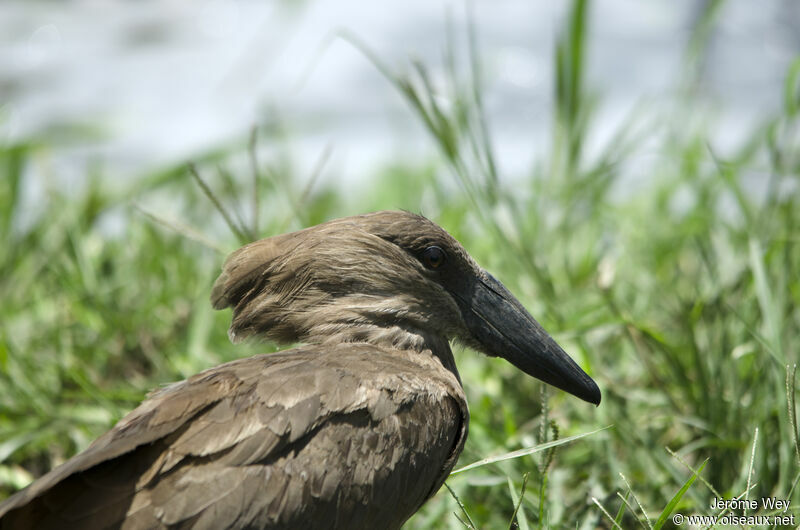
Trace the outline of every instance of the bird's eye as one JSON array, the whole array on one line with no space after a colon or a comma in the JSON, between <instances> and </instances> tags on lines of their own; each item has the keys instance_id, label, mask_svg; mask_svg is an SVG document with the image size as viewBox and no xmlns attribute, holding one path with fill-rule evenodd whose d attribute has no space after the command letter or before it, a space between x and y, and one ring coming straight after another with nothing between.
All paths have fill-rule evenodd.
<instances>
[{"instance_id":1,"label":"bird's eye","mask_svg":"<svg viewBox=\"0 0 800 530\"><path fill-rule=\"evenodd\" d=\"M445 253L439 246L432 246L425 249L422 254L423 261L426 267L433 269L439 268L444 264L446 257Z\"/></svg>"}]
</instances>

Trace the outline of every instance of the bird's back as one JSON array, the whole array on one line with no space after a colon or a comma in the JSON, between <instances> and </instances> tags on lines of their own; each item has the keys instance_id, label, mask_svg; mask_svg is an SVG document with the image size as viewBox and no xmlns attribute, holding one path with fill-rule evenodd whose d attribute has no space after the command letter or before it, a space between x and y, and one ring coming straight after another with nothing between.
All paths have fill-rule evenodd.
<instances>
[{"instance_id":1,"label":"bird's back","mask_svg":"<svg viewBox=\"0 0 800 530\"><path fill-rule=\"evenodd\" d=\"M458 458L466 437L468 414L462 390L456 377L434 357L362 344L343 344L335 346L313 346L226 363L158 391L85 451L0 505L0 528L264 528L302 528L400 527L441 485Z\"/></svg>"}]
</instances>

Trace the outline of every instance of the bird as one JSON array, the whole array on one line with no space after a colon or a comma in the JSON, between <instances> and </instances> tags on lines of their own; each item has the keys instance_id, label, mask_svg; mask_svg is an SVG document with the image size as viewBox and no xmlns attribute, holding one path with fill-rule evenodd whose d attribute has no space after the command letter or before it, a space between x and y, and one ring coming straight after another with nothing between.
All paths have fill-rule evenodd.
<instances>
[{"instance_id":1,"label":"bird","mask_svg":"<svg viewBox=\"0 0 800 530\"><path fill-rule=\"evenodd\" d=\"M252 338L300 345L291 349L234 360L154 391L142 403L83 451L0 504L0 528L122 528L129 529L162 528L399 528L443 485L464 447L470 421L467 402L450 344L452 340L489 356L502 357L527 374L598 406L602 397L598 386L566 353L501 282L486 272L448 232L423 216L405 211L383 211L335 219L309 228L252 242L231 253L212 289L211 300L214 309L233 309L228 335L233 343Z\"/></svg>"}]
</instances>

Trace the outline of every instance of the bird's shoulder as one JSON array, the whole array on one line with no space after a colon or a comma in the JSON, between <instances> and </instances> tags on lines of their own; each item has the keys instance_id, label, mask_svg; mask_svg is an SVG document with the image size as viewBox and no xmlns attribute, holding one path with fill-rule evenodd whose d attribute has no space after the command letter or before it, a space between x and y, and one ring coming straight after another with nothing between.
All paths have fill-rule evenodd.
<instances>
[{"instance_id":1,"label":"bird's shoulder","mask_svg":"<svg viewBox=\"0 0 800 530\"><path fill-rule=\"evenodd\" d=\"M153 393L148 400L109 433L111 439L149 437L155 432L173 432L170 443L174 456L189 455L204 456L226 450L255 435L262 446L235 465L257 460L265 455L308 434L332 417L366 410L371 420L378 421L403 409L429 406L445 400L452 401L466 414L466 402L460 385L455 376L433 357L399 350L389 350L366 344L344 344L333 346L307 346L279 353L262 355L230 362Z\"/></svg>"}]
</instances>

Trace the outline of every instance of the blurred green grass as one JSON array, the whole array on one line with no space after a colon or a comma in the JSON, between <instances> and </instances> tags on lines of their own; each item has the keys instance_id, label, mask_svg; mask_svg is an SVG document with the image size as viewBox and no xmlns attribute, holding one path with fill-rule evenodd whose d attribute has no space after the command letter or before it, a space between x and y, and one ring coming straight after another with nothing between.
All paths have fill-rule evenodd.
<instances>
[{"instance_id":1,"label":"blurred green grass","mask_svg":"<svg viewBox=\"0 0 800 530\"><path fill-rule=\"evenodd\" d=\"M598 101L586 84L587 2L575 1L561 31L555 54L554 113L550 154L511 182L498 175L483 103L478 39L471 28L466 63L451 49L445 55L446 87L433 86L430 65L412 64L408 71L393 71L350 36L404 96L441 151L441 158L403 166L388 166L366 190L351 192L319 186L315 175L298 175L290 157L282 152L253 163L252 138L195 160L197 171L240 229L241 237L233 236L185 165L170 167L129 184L114 183L100 168L90 172L85 190L66 190L46 181L39 211L31 214L23 192L28 168L48 155L44 141L0 146L0 398L0 493L9 494L80 450L134 407L150 389L231 359L277 348L269 344L230 345L226 336L229 314L211 311L207 295L225 254L247 238L284 232L343 215L386 208L418 210L445 226L481 263L506 284L600 385L604 400L598 409L542 386L504 362L461 350L456 354L472 412L470 436L459 466L495 455L612 425L609 429L555 449L459 473L410 522L409 528L464 528L456 495L476 527L656 528L671 511L707 514L713 497L770 496L793 500L791 510L800 517L800 458L789 403L796 393L786 368L796 363L800 341L800 122L800 62L794 62L782 87L783 109L754 128L739 148L721 155L688 88L670 109L633 115L597 154L585 151ZM676 81L678 91L694 83L692 66L719 6L712 1L687 46L686 79ZM632 160L641 166L644 144L659 154L641 170L648 185L632 187L622 176ZM452 104L442 108L436 95L444 95ZM278 142L268 134L255 143Z\"/></svg>"}]
</instances>

